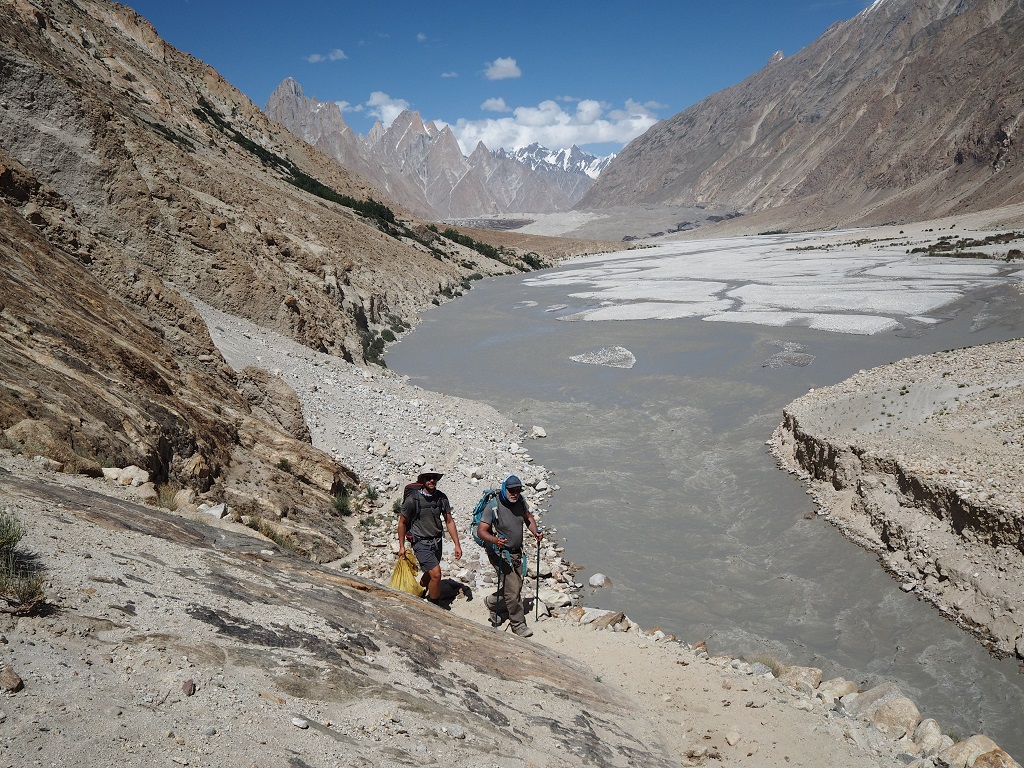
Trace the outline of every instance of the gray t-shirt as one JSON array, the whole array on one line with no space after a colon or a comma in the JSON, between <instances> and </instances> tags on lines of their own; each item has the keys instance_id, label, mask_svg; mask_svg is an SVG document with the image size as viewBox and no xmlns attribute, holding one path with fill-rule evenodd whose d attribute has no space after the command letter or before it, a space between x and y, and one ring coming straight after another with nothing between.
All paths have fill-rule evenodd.
<instances>
[{"instance_id":1,"label":"gray t-shirt","mask_svg":"<svg viewBox=\"0 0 1024 768\"><path fill-rule=\"evenodd\" d=\"M406 519L406 531L412 535L414 540L425 538L442 538L444 527L443 523L444 517L450 513L450 504L448 498L443 492L437 491L428 497L419 490L415 490L404 500L401 513Z\"/></svg>"},{"instance_id":2,"label":"gray t-shirt","mask_svg":"<svg viewBox=\"0 0 1024 768\"><path fill-rule=\"evenodd\" d=\"M526 520L525 514L528 509L528 505L525 498L521 497L509 507L503 502L500 493L493 500L493 504L488 504L481 516L481 521L490 525L492 534L506 537L506 548L514 552L522 550Z\"/></svg>"}]
</instances>

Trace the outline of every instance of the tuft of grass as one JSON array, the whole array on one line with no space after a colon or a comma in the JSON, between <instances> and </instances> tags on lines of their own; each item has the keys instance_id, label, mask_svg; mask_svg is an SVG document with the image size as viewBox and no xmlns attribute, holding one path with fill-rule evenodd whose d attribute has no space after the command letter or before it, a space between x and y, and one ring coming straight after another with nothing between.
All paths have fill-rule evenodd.
<instances>
[{"instance_id":1,"label":"tuft of grass","mask_svg":"<svg viewBox=\"0 0 1024 768\"><path fill-rule=\"evenodd\" d=\"M247 526L258 532L274 542L283 548L291 551L295 551L295 545L279 528L269 521L259 516L255 516L250 518Z\"/></svg>"},{"instance_id":2,"label":"tuft of grass","mask_svg":"<svg viewBox=\"0 0 1024 768\"><path fill-rule=\"evenodd\" d=\"M343 491L334 498L333 504L335 511L342 515L347 515L351 513L351 501L347 491Z\"/></svg>"},{"instance_id":3,"label":"tuft of grass","mask_svg":"<svg viewBox=\"0 0 1024 768\"><path fill-rule=\"evenodd\" d=\"M12 551L17 544L24 536L24 528L20 521L12 515L5 511L0 511L0 552L5 552Z\"/></svg>"},{"instance_id":4,"label":"tuft of grass","mask_svg":"<svg viewBox=\"0 0 1024 768\"><path fill-rule=\"evenodd\" d=\"M369 484L366 489L366 496L369 500L374 501L379 498L379 493L375 486Z\"/></svg>"},{"instance_id":5,"label":"tuft of grass","mask_svg":"<svg viewBox=\"0 0 1024 768\"><path fill-rule=\"evenodd\" d=\"M26 532L21 522L7 511L0 510L0 596L7 604L5 611L17 615L28 615L41 608L45 601L45 593L42 569L33 557L17 550L17 546Z\"/></svg>"},{"instance_id":6,"label":"tuft of grass","mask_svg":"<svg viewBox=\"0 0 1024 768\"><path fill-rule=\"evenodd\" d=\"M157 485L157 505L174 512L177 508L177 504L175 501L175 496L179 489L173 485L165 484Z\"/></svg>"},{"instance_id":7,"label":"tuft of grass","mask_svg":"<svg viewBox=\"0 0 1024 768\"><path fill-rule=\"evenodd\" d=\"M760 663L768 667L771 671L774 677L778 678L785 672L786 666L776 658L766 653L761 653L747 660L749 664Z\"/></svg>"},{"instance_id":8,"label":"tuft of grass","mask_svg":"<svg viewBox=\"0 0 1024 768\"><path fill-rule=\"evenodd\" d=\"M290 473L291 471L291 464L287 458L280 458L276 464L276 467L282 471Z\"/></svg>"}]
</instances>

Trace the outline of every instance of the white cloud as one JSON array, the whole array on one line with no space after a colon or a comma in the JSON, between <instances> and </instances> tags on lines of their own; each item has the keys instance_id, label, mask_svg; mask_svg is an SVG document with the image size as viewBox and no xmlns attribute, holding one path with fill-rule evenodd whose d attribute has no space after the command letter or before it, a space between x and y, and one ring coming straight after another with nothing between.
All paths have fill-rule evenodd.
<instances>
[{"instance_id":1,"label":"white cloud","mask_svg":"<svg viewBox=\"0 0 1024 768\"><path fill-rule=\"evenodd\" d=\"M344 60L348 58L346 54L341 49L334 49L326 54L315 53L305 57L306 61L314 64L326 61L335 61Z\"/></svg>"},{"instance_id":2,"label":"white cloud","mask_svg":"<svg viewBox=\"0 0 1024 768\"><path fill-rule=\"evenodd\" d=\"M463 152L469 154L481 140L489 149L523 147L535 142L551 148L567 148L573 144L580 145L603 143L626 143L641 134L657 122L658 118L651 105L627 100L623 108L611 109L609 105L590 99L576 101L575 109L567 108L553 100L546 100L534 107L520 107L513 109L511 116L478 120L459 119L451 127ZM492 99L484 104L500 101L504 105L504 100Z\"/></svg>"},{"instance_id":3,"label":"white cloud","mask_svg":"<svg viewBox=\"0 0 1024 768\"><path fill-rule=\"evenodd\" d=\"M511 108L506 103L503 98L490 98L484 101L481 105L481 110L496 112L512 112Z\"/></svg>"},{"instance_id":4,"label":"white cloud","mask_svg":"<svg viewBox=\"0 0 1024 768\"><path fill-rule=\"evenodd\" d=\"M445 72L441 74L442 79L443 78L454 78L458 77L458 73L453 71L449 71L451 72Z\"/></svg>"},{"instance_id":5,"label":"white cloud","mask_svg":"<svg viewBox=\"0 0 1024 768\"><path fill-rule=\"evenodd\" d=\"M409 102L402 99L394 98L380 91L374 91L365 105L368 113L379 119L385 128L389 127L398 115L409 108Z\"/></svg>"},{"instance_id":6,"label":"white cloud","mask_svg":"<svg viewBox=\"0 0 1024 768\"><path fill-rule=\"evenodd\" d=\"M518 78L522 74L514 58L509 57L505 58L499 58L488 64L484 75L490 80L496 80Z\"/></svg>"},{"instance_id":7,"label":"white cloud","mask_svg":"<svg viewBox=\"0 0 1024 768\"><path fill-rule=\"evenodd\" d=\"M422 33L418 33L416 37L417 41L421 43L426 41L428 39L426 35L426 34Z\"/></svg>"}]
</instances>

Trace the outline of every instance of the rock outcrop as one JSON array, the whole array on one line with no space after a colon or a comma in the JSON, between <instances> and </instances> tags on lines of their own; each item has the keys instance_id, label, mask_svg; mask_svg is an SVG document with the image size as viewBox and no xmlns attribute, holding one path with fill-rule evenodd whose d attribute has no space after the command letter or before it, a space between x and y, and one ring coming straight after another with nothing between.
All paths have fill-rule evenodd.
<instances>
[{"instance_id":1,"label":"rock outcrop","mask_svg":"<svg viewBox=\"0 0 1024 768\"><path fill-rule=\"evenodd\" d=\"M1016 340L912 358L858 374L836 386L815 390L789 405L773 438L773 449L783 465L810 481L823 514L855 541L878 552L887 569L903 582L903 588L929 601L982 639L996 653L1024 656L1024 492L1020 456L1024 441L1024 380L1020 372L1024 342Z\"/></svg>"}]
</instances>

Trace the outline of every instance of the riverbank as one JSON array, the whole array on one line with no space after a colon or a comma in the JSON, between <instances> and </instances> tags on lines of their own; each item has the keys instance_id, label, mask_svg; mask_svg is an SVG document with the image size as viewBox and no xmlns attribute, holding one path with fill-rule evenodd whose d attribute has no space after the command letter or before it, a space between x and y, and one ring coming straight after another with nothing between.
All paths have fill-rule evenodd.
<instances>
[{"instance_id":1,"label":"riverbank","mask_svg":"<svg viewBox=\"0 0 1024 768\"><path fill-rule=\"evenodd\" d=\"M915 593L982 640L993 652L1024 658L1024 487L1020 454L1024 443L1024 341L1016 340L912 358L862 372L837 385L812 391L788 406L770 444L781 465L808 481L822 514L856 542L876 552L884 566L902 582L902 590Z\"/></svg>"}]
</instances>

